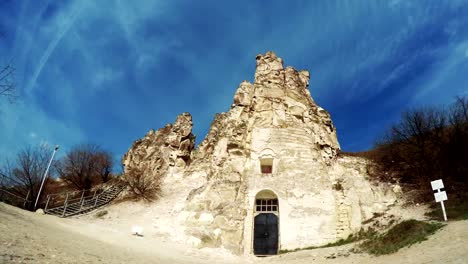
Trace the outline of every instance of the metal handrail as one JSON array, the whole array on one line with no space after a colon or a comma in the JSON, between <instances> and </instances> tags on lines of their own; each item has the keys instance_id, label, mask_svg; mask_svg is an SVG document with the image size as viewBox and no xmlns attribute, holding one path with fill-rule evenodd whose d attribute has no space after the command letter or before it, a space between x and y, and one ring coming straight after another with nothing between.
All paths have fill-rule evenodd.
<instances>
[{"instance_id":1,"label":"metal handrail","mask_svg":"<svg viewBox=\"0 0 468 264\"><path fill-rule=\"evenodd\" d=\"M92 195L80 198L69 199L63 200L68 202L68 204L72 203L72 201L74 202L78 201L91 200L96 197L102 194L102 192L97 195ZM52 210L56 208L62 207L63 205L64 204L51 208L47 208L44 210ZM89 198L91 197L91 199L87 199Z\"/></svg>"},{"instance_id":2,"label":"metal handrail","mask_svg":"<svg viewBox=\"0 0 468 264\"><path fill-rule=\"evenodd\" d=\"M53 208L47 209L50 201L50 196L48 199L46 206L45 212L54 214L59 215L63 217L74 215L86 211L91 210L99 205L105 204L115 197L115 196L125 187L119 184L114 184L102 189L100 193L88 196L84 197L83 195L79 198L71 199L67 196L65 201L63 204ZM108 195L112 194L111 198L104 195ZM83 207L86 201L86 207ZM72 210L68 208L73 207Z\"/></svg>"},{"instance_id":3,"label":"metal handrail","mask_svg":"<svg viewBox=\"0 0 468 264\"><path fill-rule=\"evenodd\" d=\"M57 193L49 194L49 196L66 196L67 194L80 193L85 191L96 190L102 189L102 190L110 188L115 185L112 183L116 182L120 182L120 179L118 178L114 178L104 183L102 183L93 187L93 188L86 190L72 191L68 191Z\"/></svg>"},{"instance_id":4,"label":"metal handrail","mask_svg":"<svg viewBox=\"0 0 468 264\"><path fill-rule=\"evenodd\" d=\"M30 191L27 192L26 198L24 198L8 191L4 189L0 186L0 200L3 200L2 197L3 199L3 193L5 193L13 197L13 198L18 200L19 199L23 204L22 203L24 209L25 207L26 209L26 205L33 201L28 200L28 199L30 195ZM10 200L4 200L5 201L12 203L14 201ZM16 206L18 206L18 203L16 202L13 204Z\"/></svg>"},{"instance_id":5,"label":"metal handrail","mask_svg":"<svg viewBox=\"0 0 468 264\"><path fill-rule=\"evenodd\" d=\"M20 196L14 194L6 190L1 187L0 186L0 191L2 191L12 196L16 196L14 197L17 198L24 200L25 201L31 202L30 201ZM29 193L28 191L28 195L29 197Z\"/></svg>"},{"instance_id":6,"label":"metal handrail","mask_svg":"<svg viewBox=\"0 0 468 264\"><path fill-rule=\"evenodd\" d=\"M93 194L94 195L84 196L85 192L93 190L74 191L70 192L65 192L53 194L48 195L46 205L44 210L51 210L62 207L62 205L65 209L68 204L72 204L79 201L83 206L84 201L88 200L88 201L96 199L96 203L99 198L102 194L108 190L113 188L113 187L121 185L119 179L113 179L96 187ZM70 194L81 194L76 198L70 198ZM64 194L66 199L54 200L58 196L63 197ZM59 204L59 205L49 208L51 201L54 205Z\"/></svg>"},{"instance_id":7,"label":"metal handrail","mask_svg":"<svg viewBox=\"0 0 468 264\"><path fill-rule=\"evenodd\" d=\"M73 197L81 192L86 192L86 190L82 191L77 191L60 193L60 195L56 194L49 195L47 196L47 200L45 208L46 211L50 205L60 204L59 206L63 205L69 198L69 197ZM64 194L65 198L60 198L63 197ZM73 200L77 198L72 198ZM59 197L58 199L56 198Z\"/></svg>"},{"instance_id":8,"label":"metal handrail","mask_svg":"<svg viewBox=\"0 0 468 264\"><path fill-rule=\"evenodd\" d=\"M52 196L58 196L70 194L83 192L82 190L80 191L68 191L57 193L49 194L48 196L54 197Z\"/></svg>"}]
</instances>

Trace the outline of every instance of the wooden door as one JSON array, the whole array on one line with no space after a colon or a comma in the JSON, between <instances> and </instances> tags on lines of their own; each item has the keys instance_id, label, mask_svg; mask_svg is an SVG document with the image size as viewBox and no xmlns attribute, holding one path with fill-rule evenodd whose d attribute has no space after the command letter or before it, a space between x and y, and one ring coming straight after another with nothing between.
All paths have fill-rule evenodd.
<instances>
[{"instance_id":1,"label":"wooden door","mask_svg":"<svg viewBox=\"0 0 468 264\"><path fill-rule=\"evenodd\" d=\"M255 217L254 222L254 255L276 255L278 251L278 218L276 214L270 213L261 213Z\"/></svg>"}]
</instances>

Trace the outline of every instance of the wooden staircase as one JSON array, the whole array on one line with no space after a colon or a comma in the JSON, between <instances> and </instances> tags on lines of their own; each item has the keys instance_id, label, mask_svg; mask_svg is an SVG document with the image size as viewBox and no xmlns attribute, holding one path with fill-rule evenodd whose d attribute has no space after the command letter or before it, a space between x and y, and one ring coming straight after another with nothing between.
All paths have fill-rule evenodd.
<instances>
[{"instance_id":1,"label":"wooden staircase","mask_svg":"<svg viewBox=\"0 0 468 264\"><path fill-rule=\"evenodd\" d=\"M116 181L107 183L99 188L95 188L94 192L90 191L69 192L56 194L48 195L47 199L47 203L44 210L45 213L55 215L61 217L66 217L86 213L94 210L112 201L126 187L123 183ZM84 196L89 193L93 193L93 195Z\"/></svg>"}]
</instances>

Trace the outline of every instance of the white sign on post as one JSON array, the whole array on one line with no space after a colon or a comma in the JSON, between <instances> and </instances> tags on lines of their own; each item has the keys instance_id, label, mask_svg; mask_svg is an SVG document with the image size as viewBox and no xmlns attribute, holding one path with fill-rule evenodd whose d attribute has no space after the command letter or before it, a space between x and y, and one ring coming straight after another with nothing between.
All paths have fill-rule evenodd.
<instances>
[{"instance_id":1,"label":"white sign on post","mask_svg":"<svg viewBox=\"0 0 468 264\"><path fill-rule=\"evenodd\" d=\"M442 202L446 200L447 200L447 196L446 192L436 192L438 193L434 193L435 198L436 202Z\"/></svg>"},{"instance_id":2,"label":"white sign on post","mask_svg":"<svg viewBox=\"0 0 468 264\"><path fill-rule=\"evenodd\" d=\"M445 191L441 191L440 189L445 188L441 179L438 180L432 181L431 184L433 190L438 190L434 194L436 202L440 202L441 204L442 209L445 222L447 219L444 205L443 201L447 200L447 195Z\"/></svg>"},{"instance_id":3,"label":"white sign on post","mask_svg":"<svg viewBox=\"0 0 468 264\"><path fill-rule=\"evenodd\" d=\"M441 179L433 181L432 180L431 185L433 190L436 190L444 188L444 187L443 183Z\"/></svg>"}]
</instances>

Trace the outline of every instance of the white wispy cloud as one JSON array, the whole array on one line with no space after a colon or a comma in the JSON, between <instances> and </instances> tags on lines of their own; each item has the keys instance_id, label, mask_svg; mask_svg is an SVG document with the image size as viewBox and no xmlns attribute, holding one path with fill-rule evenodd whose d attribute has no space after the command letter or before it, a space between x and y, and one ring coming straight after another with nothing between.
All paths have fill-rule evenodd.
<instances>
[{"instance_id":1,"label":"white wispy cloud","mask_svg":"<svg viewBox=\"0 0 468 264\"><path fill-rule=\"evenodd\" d=\"M69 13L60 15L62 16L57 16L55 20L51 25L53 25L53 29L49 30L51 37L50 41L47 45L47 47L42 54L40 59L36 67L32 76L29 80L25 88L25 91L28 95L36 84L37 79L41 73L44 67L48 61L50 56L54 51L59 43L72 26L77 16L80 12L82 8L75 8Z\"/></svg>"},{"instance_id":2,"label":"white wispy cloud","mask_svg":"<svg viewBox=\"0 0 468 264\"><path fill-rule=\"evenodd\" d=\"M434 68L427 74L431 77L426 79L420 84L420 87L414 95L412 99L413 104L417 105L438 104L447 104L454 100L454 96L466 94L468 87L466 84L464 73L468 72L468 60L466 56L466 51L468 47L468 35L467 40L459 43L449 43L454 46L447 50L446 56L434 66Z\"/></svg>"},{"instance_id":3,"label":"white wispy cloud","mask_svg":"<svg viewBox=\"0 0 468 264\"><path fill-rule=\"evenodd\" d=\"M213 4L171 1L85 1L75 0L66 2L44 1L23 1L12 16L0 12L0 21L13 31L11 43L0 43L0 58L13 56L17 65L17 80L23 102L11 107L0 118L3 129L0 133L6 139L0 148L9 149L14 147L13 140L22 144L44 140L68 145L87 140L105 144L117 153L126 151L131 141L142 135L150 128L157 128L172 120L182 111L193 112L198 139L203 137L215 112L227 110L237 85L244 79L252 80L256 54L272 50L284 59L286 65L309 69L311 73L310 89L313 96L326 103L325 108L364 104L379 100L380 105L396 105L393 114L399 112L398 106L440 99L441 87L445 87L443 98L450 98L455 93L466 92L454 82L461 82L468 48L464 45L467 21L462 17L450 16L452 10L458 10L467 4L454 1L444 5L424 4L413 1L375 1L354 3L338 1L288 3L285 13L286 2L273 1L268 5L251 1ZM390 102L378 97L384 94L405 102ZM419 63L426 59L430 67L422 67ZM416 78L408 73L419 68ZM348 119L359 118L349 113Z\"/></svg>"}]
</instances>

